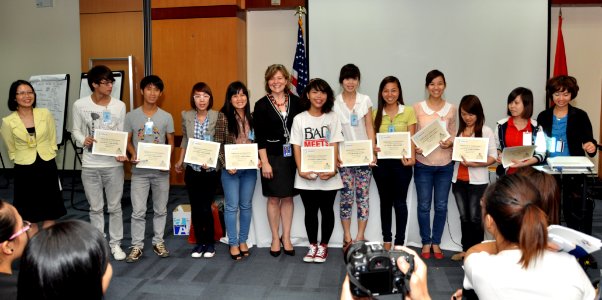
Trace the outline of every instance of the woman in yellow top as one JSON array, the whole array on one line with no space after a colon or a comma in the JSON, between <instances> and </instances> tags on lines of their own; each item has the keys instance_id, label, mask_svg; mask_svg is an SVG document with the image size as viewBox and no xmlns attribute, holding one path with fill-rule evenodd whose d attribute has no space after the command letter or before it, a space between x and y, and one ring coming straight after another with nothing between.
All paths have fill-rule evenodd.
<instances>
[{"instance_id":1,"label":"woman in yellow top","mask_svg":"<svg viewBox=\"0 0 602 300\"><path fill-rule=\"evenodd\" d=\"M14 197L13 204L17 209L24 219L32 222L32 235L37 231L37 222L43 222L43 227L47 227L53 224L54 220L66 214L59 182L58 172L55 161L57 147L55 121L51 113L46 108L35 108L36 100L36 95L32 86L29 82L22 80L17 80L10 86L8 101L8 109L14 112L4 118L0 130L5 143L8 149L9 158L14 162Z\"/></svg>"}]
</instances>

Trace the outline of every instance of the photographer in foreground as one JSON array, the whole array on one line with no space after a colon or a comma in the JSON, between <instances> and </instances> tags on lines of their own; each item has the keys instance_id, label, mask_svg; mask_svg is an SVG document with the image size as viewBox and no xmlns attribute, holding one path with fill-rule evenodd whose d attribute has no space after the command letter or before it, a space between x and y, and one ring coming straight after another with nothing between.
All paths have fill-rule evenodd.
<instances>
[{"instance_id":1,"label":"photographer in foreground","mask_svg":"<svg viewBox=\"0 0 602 300\"><path fill-rule=\"evenodd\" d=\"M408 295L402 296L405 300L412 299L417 299L430 300L431 298L428 292L427 283L427 266L419 257L415 251L405 246L395 246L394 250L400 250L412 255L413 257L414 268L409 279L409 286L410 290ZM351 292L349 278L347 275L343 283L341 294L341 300L360 299L372 299L372 297L355 297ZM403 257L397 258L397 267L405 274L410 270L411 266Z\"/></svg>"}]
</instances>

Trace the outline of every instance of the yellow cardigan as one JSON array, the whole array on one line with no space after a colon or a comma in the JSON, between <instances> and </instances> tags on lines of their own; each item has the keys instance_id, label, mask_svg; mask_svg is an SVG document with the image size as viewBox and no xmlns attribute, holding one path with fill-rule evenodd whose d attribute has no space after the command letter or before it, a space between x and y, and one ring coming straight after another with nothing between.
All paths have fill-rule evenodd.
<instances>
[{"instance_id":1,"label":"yellow cardigan","mask_svg":"<svg viewBox=\"0 0 602 300\"><path fill-rule=\"evenodd\" d=\"M23 165L29 165L35 162L37 154L44 160L48 161L56 157L56 152L58 149L56 142L56 131L54 117L46 108L33 108L36 146L31 146L28 144L29 134L24 124L16 111L3 118L0 130L1 134L8 149L9 158L16 164Z\"/></svg>"}]
</instances>

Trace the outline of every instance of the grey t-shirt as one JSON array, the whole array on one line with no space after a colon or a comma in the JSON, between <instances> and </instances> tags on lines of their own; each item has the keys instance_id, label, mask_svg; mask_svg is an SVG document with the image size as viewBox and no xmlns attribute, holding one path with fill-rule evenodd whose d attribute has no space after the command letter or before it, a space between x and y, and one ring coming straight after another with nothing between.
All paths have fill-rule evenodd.
<instances>
[{"instance_id":1,"label":"grey t-shirt","mask_svg":"<svg viewBox=\"0 0 602 300\"><path fill-rule=\"evenodd\" d=\"M162 144L166 144L166 134L170 133L174 133L174 123L171 114L159 108L153 116L149 118L143 113L141 107L139 107L127 114L125 120L124 131L132 133L132 142L136 150L139 142ZM146 122L152 122L152 130L149 131L146 127Z\"/></svg>"}]
</instances>

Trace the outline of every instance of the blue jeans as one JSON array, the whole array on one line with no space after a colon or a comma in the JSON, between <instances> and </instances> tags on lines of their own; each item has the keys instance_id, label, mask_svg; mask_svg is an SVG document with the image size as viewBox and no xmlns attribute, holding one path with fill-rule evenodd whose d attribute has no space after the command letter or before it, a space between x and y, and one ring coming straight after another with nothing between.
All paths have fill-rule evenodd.
<instances>
[{"instance_id":1,"label":"blue jeans","mask_svg":"<svg viewBox=\"0 0 602 300\"><path fill-rule=\"evenodd\" d=\"M257 170L253 169L245 170L238 170L234 175L230 175L227 170L223 169L221 173L221 178L225 199L225 208L224 217L229 245L234 246L239 245L239 243L246 243L248 237L252 213L252 200L257 178ZM240 229L237 234L237 214L240 209Z\"/></svg>"},{"instance_id":2,"label":"blue jeans","mask_svg":"<svg viewBox=\"0 0 602 300\"><path fill-rule=\"evenodd\" d=\"M446 221L448 198L453 174L454 161L444 166L430 166L417 162L414 168L414 178L417 194L417 200L418 220L422 245L435 244L439 246ZM434 201L434 216L432 232L431 233L430 221L431 201ZM433 189L434 190L434 200L433 198Z\"/></svg>"}]
</instances>

